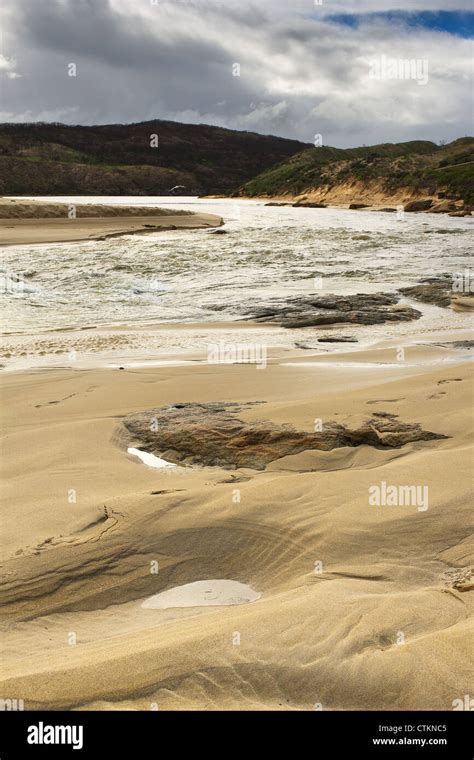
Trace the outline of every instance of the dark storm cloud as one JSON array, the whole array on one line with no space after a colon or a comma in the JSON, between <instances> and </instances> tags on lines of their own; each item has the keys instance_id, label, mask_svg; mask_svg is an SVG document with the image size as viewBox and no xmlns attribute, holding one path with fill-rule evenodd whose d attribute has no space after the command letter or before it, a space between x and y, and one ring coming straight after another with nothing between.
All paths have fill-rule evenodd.
<instances>
[{"instance_id":1,"label":"dark storm cloud","mask_svg":"<svg viewBox=\"0 0 474 760\"><path fill-rule=\"evenodd\" d=\"M279 134L310 141L320 132L326 144L344 145L420 137L450 139L469 131L469 67L471 52L468 41L427 29L408 27L400 18L394 24L381 17L360 16L356 28L327 21L327 6L315 6L312 0L224 0L161 0L157 5L150 0L3 0L3 47L0 65L2 80L1 120L57 120L72 123L128 122L156 118L218 124L232 128ZM413 81L379 82L368 78L371 61L382 56L429 60L429 83L423 88ZM439 0L360 0L358 11L370 13L391 7L402 10L439 8ZM331 12L341 13L352 4L331 0ZM77 64L77 77L67 76L67 64ZM241 77L232 76L232 64L240 63ZM466 0L453 0L461 9Z\"/></svg>"},{"instance_id":2,"label":"dark storm cloud","mask_svg":"<svg viewBox=\"0 0 474 760\"><path fill-rule=\"evenodd\" d=\"M192 31L180 31L179 35L170 39L158 29L151 31L145 19L134 14L132 5L130 14L118 14L109 0L48 0L47 4L38 4L32 14L30 5L20 0L15 25L16 34L25 36L25 42L37 46L39 50L65 53L69 56L96 60L115 67L140 69L152 66L166 66L173 58L174 64L182 62L182 69L186 68L190 61L222 64L228 60L228 55L220 46L193 38Z\"/></svg>"}]
</instances>

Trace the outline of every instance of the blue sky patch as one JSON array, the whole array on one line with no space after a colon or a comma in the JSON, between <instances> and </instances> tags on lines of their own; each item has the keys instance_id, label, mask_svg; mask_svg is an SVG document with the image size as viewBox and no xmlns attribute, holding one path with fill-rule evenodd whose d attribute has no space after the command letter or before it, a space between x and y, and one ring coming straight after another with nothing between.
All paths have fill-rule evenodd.
<instances>
[{"instance_id":1,"label":"blue sky patch","mask_svg":"<svg viewBox=\"0 0 474 760\"><path fill-rule=\"evenodd\" d=\"M326 20L354 28L358 28L362 22L372 19L392 20L397 23L402 22L413 28L445 32L465 38L474 38L474 13L466 11L430 11L416 12L392 11L390 12L383 12L360 14L339 14L327 16Z\"/></svg>"}]
</instances>

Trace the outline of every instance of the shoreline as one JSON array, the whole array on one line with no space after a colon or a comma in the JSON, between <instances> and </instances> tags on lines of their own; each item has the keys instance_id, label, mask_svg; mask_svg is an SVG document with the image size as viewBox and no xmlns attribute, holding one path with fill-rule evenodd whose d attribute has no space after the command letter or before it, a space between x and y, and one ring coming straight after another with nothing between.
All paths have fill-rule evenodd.
<instances>
[{"instance_id":1,"label":"shoreline","mask_svg":"<svg viewBox=\"0 0 474 760\"><path fill-rule=\"evenodd\" d=\"M354 338L349 343L338 339L343 327L339 325L308 332L308 327L289 331L268 322L236 321L161 323L142 325L98 325L79 328L61 328L30 333L5 333L1 336L0 359L0 371L6 372L51 370L56 368L91 369L163 365L183 362L205 364L211 347L238 345L250 351L264 351L269 363L299 358L307 360L314 356L331 360L339 354L354 355L369 351L391 351L394 357L396 349L402 345L411 349L431 345L440 353L455 358L460 355L461 348L450 348L450 342L471 340L473 331L466 327L456 325L417 329L419 323L414 323L412 331L390 336L384 334L382 325L360 334L353 330Z\"/></svg>"},{"instance_id":2,"label":"shoreline","mask_svg":"<svg viewBox=\"0 0 474 760\"><path fill-rule=\"evenodd\" d=\"M149 217L138 218L134 217L124 217L114 220L106 218L84 218L73 221L52 219L18 220L0 219L0 247L6 247L18 245L35 245L73 242L100 241L125 235L146 234L176 230L198 230L219 228L223 223L222 218L214 215L200 213L191 217L171 216L166 218L166 224L152 224Z\"/></svg>"},{"instance_id":3,"label":"shoreline","mask_svg":"<svg viewBox=\"0 0 474 760\"><path fill-rule=\"evenodd\" d=\"M28 200L24 202L2 198L0 202L0 247L101 240L132 234L151 234L165 231L210 229L222 226L224 222L222 217L212 214L164 209L155 207L137 206L129 207L100 204L79 203L75 205Z\"/></svg>"},{"instance_id":4,"label":"shoreline","mask_svg":"<svg viewBox=\"0 0 474 760\"><path fill-rule=\"evenodd\" d=\"M472 362L443 363L450 349L406 345L406 362L395 367L393 346L332 354L330 366L317 365L326 359L301 350L299 366L292 366L285 351L275 356L261 372L255 366L197 363L187 366L131 367L121 372L106 368L31 370L0 374L4 400L4 469L10 482L5 501L2 601L5 653L1 682L3 693L22 695L26 709L147 709L153 701L163 709L310 709L317 697L330 709L449 709L455 696L469 688L464 656L468 640L467 609L473 602L469 589L469 472L472 453L470 404L472 384ZM228 402L243 405L238 416L247 424L260 420L310 432L316 418L356 428L369 420L388 420L395 428L411 422L447 438L382 450L366 445L322 451L306 450L274 460L262 470L196 465L152 469L126 451L139 443L124 434L123 416L178 403ZM261 596L249 605L152 609L142 605L150 596L208 579L222 579L247 584ZM391 484L422 483L429 491L429 508L369 506L368 489L381 482ZM282 708L279 675L282 661L292 679ZM202 689L201 674L212 668L218 692ZM232 646L232 631L240 631L244 648ZM66 632L75 631L78 645L69 647ZM150 562L159 560L159 575L150 574ZM405 646L395 646L399 631L404 631ZM110 700L120 676L121 696ZM422 364L429 357L440 359L436 365ZM264 675L253 663L264 662ZM410 672L410 692L404 687Z\"/></svg>"},{"instance_id":5,"label":"shoreline","mask_svg":"<svg viewBox=\"0 0 474 760\"><path fill-rule=\"evenodd\" d=\"M327 200L323 194L307 192L309 193L263 196L238 196L237 200L248 201L255 201L271 207L291 207L304 209L313 208L317 210L329 209L374 212L396 213L399 208L404 206L408 203L428 200L432 201L433 208L443 200L430 196L413 196L409 198L405 196L398 197L389 196L384 199L367 198L354 200L345 199L338 202L333 199ZM454 209L442 211L442 210L419 209L404 212L417 215L421 214L436 215L436 216L456 218L453 214ZM472 210L463 215L467 218L474 215ZM458 206L458 211L462 211L463 206ZM462 200L456 202L463 204ZM462 218L460 213L457 218ZM354 203L355 207L351 208Z\"/></svg>"},{"instance_id":6,"label":"shoreline","mask_svg":"<svg viewBox=\"0 0 474 760\"><path fill-rule=\"evenodd\" d=\"M417 320L369 324L350 322L288 329L280 324L249 319L212 321L90 324L105 312L95 310L75 312L64 295L65 315L24 314L11 324L31 332L3 335L0 378L3 403L2 462L5 482L0 589L4 651L0 681L2 693L23 699L25 710L148 710L158 704L160 710L312 710L317 702L329 710L446 710L469 689L469 616L474 606L470 522L472 456L472 336L465 313L404 297L422 313ZM210 268L227 244L231 250L224 269L232 273L239 238L180 235L175 247L178 258L189 242L187 267L198 266L200 253L209 251ZM143 272L158 245L127 241L119 254L130 258ZM84 246L79 253L80 266L95 266L97 249ZM53 325L75 320L81 326L39 330L50 318ZM62 252L53 251L51 267L61 266ZM189 312L176 295L181 320ZM395 491L395 502L387 504L387 490ZM196 219L190 214L177 217L187 223ZM149 307L139 314L153 317Z\"/></svg>"}]
</instances>

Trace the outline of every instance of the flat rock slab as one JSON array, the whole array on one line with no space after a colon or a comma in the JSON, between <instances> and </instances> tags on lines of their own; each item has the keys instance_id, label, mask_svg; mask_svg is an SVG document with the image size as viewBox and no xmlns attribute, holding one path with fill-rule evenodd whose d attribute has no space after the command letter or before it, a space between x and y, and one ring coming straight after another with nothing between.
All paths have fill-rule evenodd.
<instances>
[{"instance_id":1,"label":"flat rock slab","mask_svg":"<svg viewBox=\"0 0 474 760\"><path fill-rule=\"evenodd\" d=\"M458 340L460 341L455 341L438 343L434 344L443 347L447 348L469 350L474 348L474 340Z\"/></svg>"},{"instance_id":2,"label":"flat rock slab","mask_svg":"<svg viewBox=\"0 0 474 760\"><path fill-rule=\"evenodd\" d=\"M371 325L389 322L400 322L418 319L422 313L408 305L398 305L400 297L397 293L382 293L366 294L335 295L295 297L285 301L277 300L265 306L256 308L247 318L260 322L272 322L287 328L297 328L337 324L354 324Z\"/></svg>"},{"instance_id":3,"label":"flat rock slab","mask_svg":"<svg viewBox=\"0 0 474 760\"><path fill-rule=\"evenodd\" d=\"M351 336L327 336L325 337L318 338L318 343L354 343L358 342L357 339Z\"/></svg>"},{"instance_id":4,"label":"flat rock slab","mask_svg":"<svg viewBox=\"0 0 474 760\"><path fill-rule=\"evenodd\" d=\"M400 289L401 293L423 303L433 304L442 307L449 307L451 303L451 299L453 294L453 277L448 275L443 276L428 278L413 286L405 287Z\"/></svg>"},{"instance_id":5,"label":"flat rock slab","mask_svg":"<svg viewBox=\"0 0 474 760\"><path fill-rule=\"evenodd\" d=\"M295 208L327 208L327 204L322 203L318 202L307 202L301 201L303 202L298 202L291 204Z\"/></svg>"},{"instance_id":6,"label":"flat rock slab","mask_svg":"<svg viewBox=\"0 0 474 760\"><path fill-rule=\"evenodd\" d=\"M236 415L251 405L231 403L183 403L130 415L123 420L126 431L132 437L134 446L170 462L190 465L215 466L230 469L246 467L262 471L271 461L307 450L329 451L335 448L367 445L382 449L397 448L411 442L441 439L447 436L423 430L418 423L405 423L392 416L382 419L374 416L360 427L352 430L337 422L327 421L320 432L300 431L289 425L279 425L266 420L244 421Z\"/></svg>"},{"instance_id":7,"label":"flat rock slab","mask_svg":"<svg viewBox=\"0 0 474 760\"><path fill-rule=\"evenodd\" d=\"M245 604L258 600L262 595L254 590L249 586L234 580L214 579L197 581L166 590L145 600L141 606L146 609L160 609L231 605Z\"/></svg>"}]
</instances>

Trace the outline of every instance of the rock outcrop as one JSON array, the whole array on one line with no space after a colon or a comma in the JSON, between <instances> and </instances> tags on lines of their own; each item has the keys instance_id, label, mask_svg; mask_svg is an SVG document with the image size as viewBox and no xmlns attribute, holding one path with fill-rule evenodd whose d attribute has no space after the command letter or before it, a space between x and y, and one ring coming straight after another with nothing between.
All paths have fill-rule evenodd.
<instances>
[{"instance_id":1,"label":"rock outcrop","mask_svg":"<svg viewBox=\"0 0 474 760\"><path fill-rule=\"evenodd\" d=\"M436 344L443 347L456 349L469 350L474 348L474 340L461 340L457 341L453 341Z\"/></svg>"},{"instance_id":2,"label":"rock outcrop","mask_svg":"<svg viewBox=\"0 0 474 760\"><path fill-rule=\"evenodd\" d=\"M449 274L438 277L427 278L420 283L414 286L406 287L400 289L401 293L421 302L432 304L442 307L446 307L450 306L453 293L453 278Z\"/></svg>"},{"instance_id":3,"label":"rock outcrop","mask_svg":"<svg viewBox=\"0 0 474 760\"><path fill-rule=\"evenodd\" d=\"M292 204L292 206L296 208L327 208L327 204L322 203L318 202L303 201L299 201Z\"/></svg>"},{"instance_id":4,"label":"rock outcrop","mask_svg":"<svg viewBox=\"0 0 474 760\"><path fill-rule=\"evenodd\" d=\"M445 213L457 211L458 207L454 201L448 200L441 200L441 201L434 203L428 210L429 213Z\"/></svg>"},{"instance_id":5,"label":"rock outcrop","mask_svg":"<svg viewBox=\"0 0 474 760\"><path fill-rule=\"evenodd\" d=\"M382 449L399 448L410 442L441 439L447 436L423 430L418 423L402 423L393 414L375 415L359 428L352 430L339 423L328 421L320 432L299 431L289 425L279 425L266 420L245 422L237 414L250 406L233 403L183 403L146 411L128 416L123 422L127 432L133 439L133 443L148 452L177 464L212 466L234 469L241 467L263 470L271 461L307 450L329 451L335 448L367 445Z\"/></svg>"},{"instance_id":6,"label":"rock outcrop","mask_svg":"<svg viewBox=\"0 0 474 760\"><path fill-rule=\"evenodd\" d=\"M317 339L319 343L354 343L358 342L356 338L351 336L326 336Z\"/></svg>"},{"instance_id":7,"label":"rock outcrop","mask_svg":"<svg viewBox=\"0 0 474 760\"><path fill-rule=\"evenodd\" d=\"M471 216L472 214L472 208L468 207L455 211L453 211L447 215L453 217L464 217Z\"/></svg>"},{"instance_id":8,"label":"rock outcrop","mask_svg":"<svg viewBox=\"0 0 474 760\"><path fill-rule=\"evenodd\" d=\"M409 305L398 305L399 295L390 293L376 293L374 294L334 295L296 297L284 302L277 301L267 306L256 308L248 318L260 322L273 322L287 328L298 328L345 323L354 324L371 325L397 321L409 321L420 317L421 313Z\"/></svg>"},{"instance_id":9,"label":"rock outcrop","mask_svg":"<svg viewBox=\"0 0 474 760\"><path fill-rule=\"evenodd\" d=\"M416 200L410 201L404 205L404 212L414 212L425 211L431 208L432 204L433 203L431 199L426 199L422 200Z\"/></svg>"}]
</instances>

